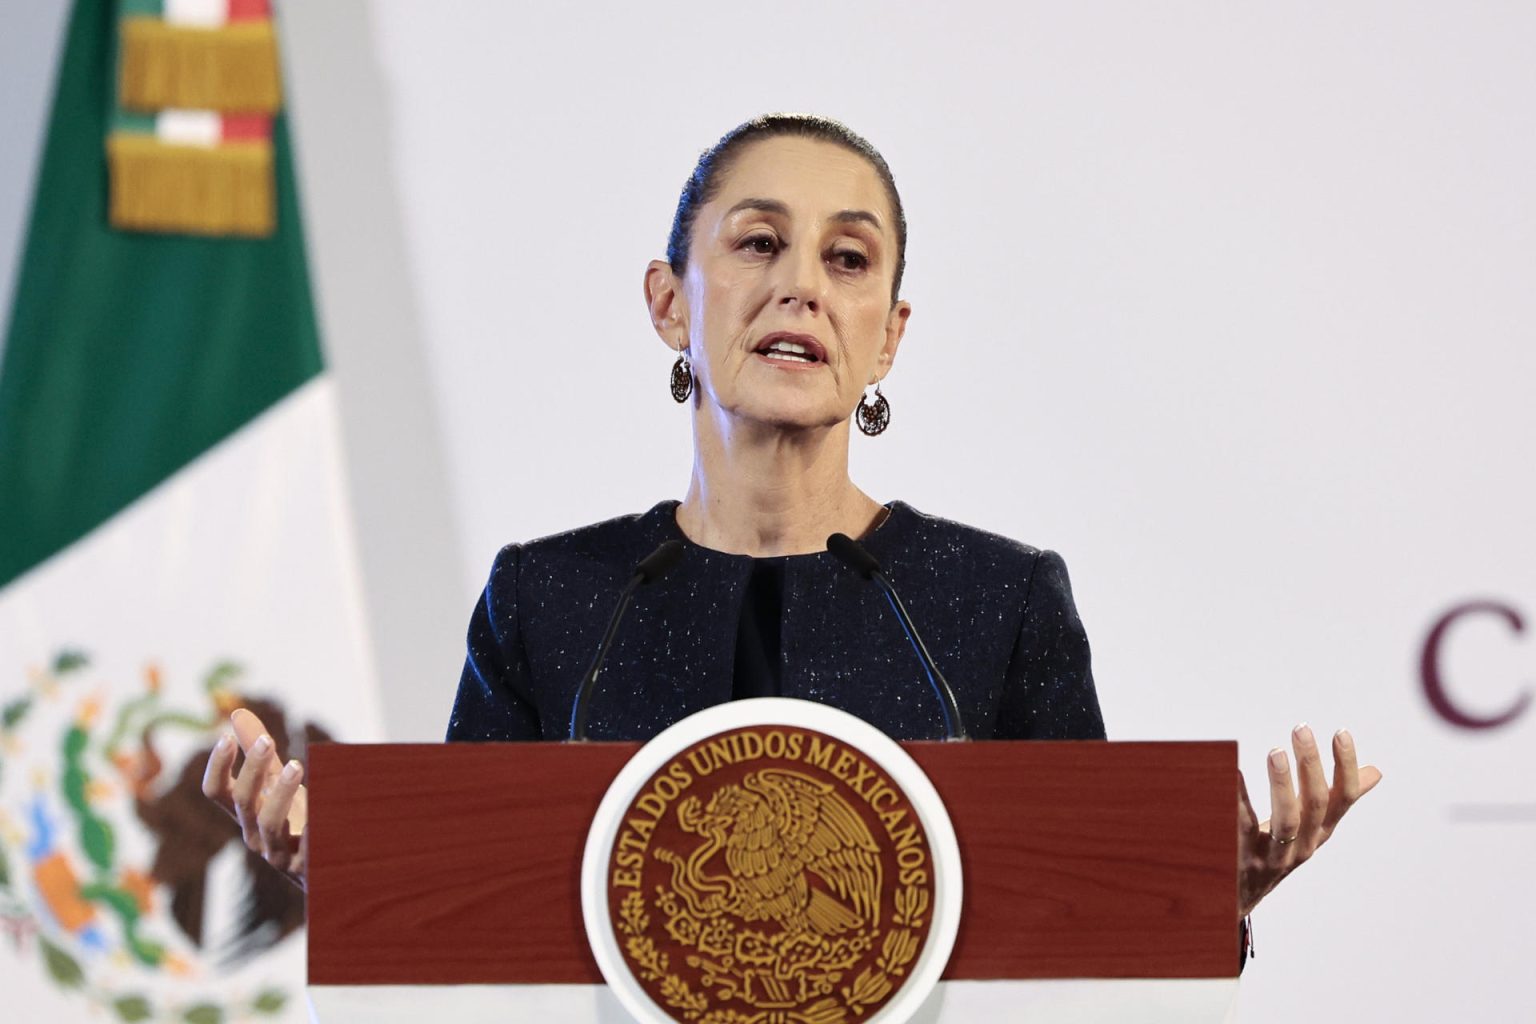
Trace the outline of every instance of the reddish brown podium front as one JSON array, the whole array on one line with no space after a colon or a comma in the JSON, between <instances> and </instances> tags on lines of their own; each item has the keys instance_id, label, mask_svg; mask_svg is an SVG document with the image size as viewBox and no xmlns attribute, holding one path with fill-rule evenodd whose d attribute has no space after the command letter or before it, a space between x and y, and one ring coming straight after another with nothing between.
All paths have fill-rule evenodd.
<instances>
[{"instance_id":1,"label":"reddish brown podium front","mask_svg":"<svg viewBox=\"0 0 1536 1024\"><path fill-rule=\"evenodd\" d=\"M311 986L601 984L583 929L579 883L583 843L604 791L637 744L321 745L311 751L309 969ZM1235 807L1236 747L1232 742L1164 743L975 742L903 744L932 780L955 826L964 870L963 917L945 980L1053 978L1231 978L1237 971Z\"/></svg>"}]
</instances>

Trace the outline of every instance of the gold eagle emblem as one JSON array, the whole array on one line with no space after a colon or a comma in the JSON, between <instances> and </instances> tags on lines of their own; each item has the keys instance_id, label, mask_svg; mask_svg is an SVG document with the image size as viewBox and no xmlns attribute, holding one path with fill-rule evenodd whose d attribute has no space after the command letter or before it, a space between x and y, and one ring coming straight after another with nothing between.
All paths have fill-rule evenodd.
<instances>
[{"instance_id":1,"label":"gold eagle emblem","mask_svg":"<svg viewBox=\"0 0 1536 1024\"><path fill-rule=\"evenodd\" d=\"M774 921L789 939L827 939L879 925L882 878L881 852L864 821L830 785L794 770L765 769L747 773L739 784L727 784L715 792L704 807L696 796L687 798L678 806L677 820L682 829L706 840L684 858L660 848L655 856L672 866L672 889L697 919L728 915L746 923ZM711 865L723 851L724 872Z\"/></svg>"}]
</instances>

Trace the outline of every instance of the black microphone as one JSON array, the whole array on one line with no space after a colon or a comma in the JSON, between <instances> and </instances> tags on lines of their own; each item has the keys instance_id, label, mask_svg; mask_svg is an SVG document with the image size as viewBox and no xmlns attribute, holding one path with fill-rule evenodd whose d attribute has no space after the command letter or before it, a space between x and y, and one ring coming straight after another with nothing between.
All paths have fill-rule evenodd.
<instances>
[{"instance_id":1,"label":"black microphone","mask_svg":"<svg viewBox=\"0 0 1536 1024\"><path fill-rule=\"evenodd\" d=\"M944 719L947 738L951 740L964 740L968 739L956 697L920 638L910 616L880 564L861 544L842 533L834 533L828 538L827 547L830 552L860 575L878 584L881 588L919 659L939 701Z\"/></svg>"},{"instance_id":2,"label":"black microphone","mask_svg":"<svg viewBox=\"0 0 1536 1024\"><path fill-rule=\"evenodd\" d=\"M573 703L570 722L569 740L584 741L586 737L587 706L598 675L615 637L618 626L636 591L641 585L654 582L675 567L682 557L685 549L682 541L666 540L636 566L633 574L620 596L595 656L584 677Z\"/></svg>"}]
</instances>

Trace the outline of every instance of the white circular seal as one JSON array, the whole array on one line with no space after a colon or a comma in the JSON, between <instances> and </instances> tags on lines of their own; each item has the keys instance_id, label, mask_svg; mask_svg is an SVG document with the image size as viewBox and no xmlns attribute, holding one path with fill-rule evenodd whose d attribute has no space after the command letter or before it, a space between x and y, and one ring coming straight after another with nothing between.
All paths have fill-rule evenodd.
<instances>
[{"instance_id":1,"label":"white circular seal","mask_svg":"<svg viewBox=\"0 0 1536 1024\"><path fill-rule=\"evenodd\" d=\"M756 1007L855 1007L847 1017L869 1024L892 1024L909 1019L936 985L952 951L961 912L962 880L958 846L948 814L931 783L913 759L886 734L850 714L814 702L764 697L714 706L670 726L643 747L615 777L596 813L584 851L581 888L585 931L602 975L625 1009L646 1024L742 1019L722 1007L721 997L734 996ZM795 799L806 811L785 843L777 843ZM669 827L674 840L688 833L696 839L690 853L677 854L662 837ZM818 957L814 971L785 972L786 943L801 963ZM697 776L719 768L713 789ZM783 812L776 827L770 808Z\"/></svg>"}]
</instances>

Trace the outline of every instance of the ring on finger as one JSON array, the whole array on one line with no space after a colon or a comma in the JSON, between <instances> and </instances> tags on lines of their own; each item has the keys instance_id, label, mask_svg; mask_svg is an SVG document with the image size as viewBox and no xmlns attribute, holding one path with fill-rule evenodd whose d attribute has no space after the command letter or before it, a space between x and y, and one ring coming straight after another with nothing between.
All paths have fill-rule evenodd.
<instances>
[{"instance_id":1,"label":"ring on finger","mask_svg":"<svg viewBox=\"0 0 1536 1024\"><path fill-rule=\"evenodd\" d=\"M1288 837L1274 837L1275 841L1280 845L1283 846L1295 841L1297 837L1296 833Z\"/></svg>"}]
</instances>

